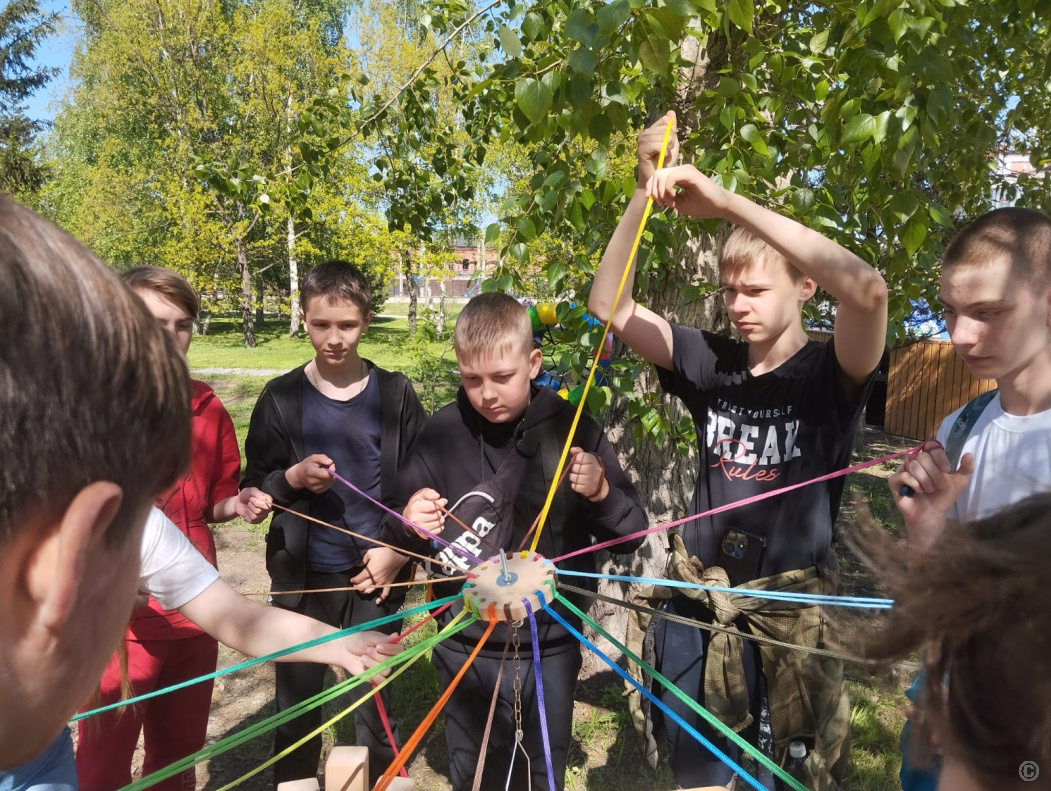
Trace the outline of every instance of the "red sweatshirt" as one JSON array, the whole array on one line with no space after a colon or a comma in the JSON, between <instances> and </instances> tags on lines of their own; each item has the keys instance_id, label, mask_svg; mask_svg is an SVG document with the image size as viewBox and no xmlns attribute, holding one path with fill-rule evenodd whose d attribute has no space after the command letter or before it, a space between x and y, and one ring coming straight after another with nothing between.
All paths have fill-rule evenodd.
<instances>
[{"instance_id":1,"label":"red sweatshirt","mask_svg":"<svg viewBox=\"0 0 1051 791\"><path fill-rule=\"evenodd\" d=\"M231 496L237 496L240 467L240 453L231 417L212 389L204 383L194 379L192 405L193 412L190 467L185 475L157 499L156 504L186 535L208 561L216 566L216 550L213 536L206 520L206 514L214 505ZM171 640L202 634L201 630L177 612L164 610L152 597L148 606L134 610L129 628L129 636L137 640Z\"/></svg>"}]
</instances>

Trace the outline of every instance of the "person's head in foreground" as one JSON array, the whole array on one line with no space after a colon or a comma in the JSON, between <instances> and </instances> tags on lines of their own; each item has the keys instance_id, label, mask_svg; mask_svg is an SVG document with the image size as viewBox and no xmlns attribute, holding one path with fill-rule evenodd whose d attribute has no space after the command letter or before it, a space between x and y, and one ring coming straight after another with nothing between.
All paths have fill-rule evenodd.
<instances>
[{"instance_id":1,"label":"person's head in foreground","mask_svg":"<svg viewBox=\"0 0 1051 791\"><path fill-rule=\"evenodd\" d=\"M126 624L138 585L141 532L154 496L172 483L189 459L190 385L185 364L168 333L114 274L70 235L7 197L0 194L0 402L0 678L0 771L30 760L46 746L93 689Z\"/></svg>"},{"instance_id":2,"label":"person's head in foreground","mask_svg":"<svg viewBox=\"0 0 1051 791\"><path fill-rule=\"evenodd\" d=\"M895 549L896 561L887 573L895 604L884 630L865 653L875 659L898 659L916 650L924 654L927 673L927 695L916 703L914 748L920 761L929 744L945 758L939 784L940 791L985 791L1035 788L1032 767L1051 776L1051 612L1045 588L1051 576L1051 493L1032 497L987 519L968 524L944 535L927 553L909 553L905 546Z\"/></svg>"},{"instance_id":3,"label":"person's head in foreground","mask_svg":"<svg viewBox=\"0 0 1051 791\"><path fill-rule=\"evenodd\" d=\"M534 347L531 322L527 310L510 295L494 292L474 296L459 314L454 331L454 347L464 390L473 408L490 423L511 423L521 417L530 403L531 381L538 375L542 361L542 352Z\"/></svg>"}]
</instances>

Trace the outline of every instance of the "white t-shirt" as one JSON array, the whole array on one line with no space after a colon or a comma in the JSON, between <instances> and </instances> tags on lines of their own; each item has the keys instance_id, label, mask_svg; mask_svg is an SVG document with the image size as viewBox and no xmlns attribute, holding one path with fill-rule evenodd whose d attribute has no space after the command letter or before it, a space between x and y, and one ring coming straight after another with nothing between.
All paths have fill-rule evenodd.
<instances>
[{"instance_id":1,"label":"white t-shirt","mask_svg":"<svg viewBox=\"0 0 1051 791\"><path fill-rule=\"evenodd\" d=\"M156 508L152 508L145 524L141 547L140 589L149 593L166 609L176 609L184 605L200 594L219 578L218 572L201 554L171 520Z\"/></svg>"},{"instance_id":2,"label":"white t-shirt","mask_svg":"<svg viewBox=\"0 0 1051 791\"><path fill-rule=\"evenodd\" d=\"M988 516L1029 496L1051 490L1051 410L1027 416L1010 415L1003 410L999 393L982 412L967 438L960 457L967 453L974 454L975 470L968 484L948 514L948 518L958 521L970 521ZM942 420L937 439L945 446L952 425L963 407Z\"/></svg>"}]
</instances>

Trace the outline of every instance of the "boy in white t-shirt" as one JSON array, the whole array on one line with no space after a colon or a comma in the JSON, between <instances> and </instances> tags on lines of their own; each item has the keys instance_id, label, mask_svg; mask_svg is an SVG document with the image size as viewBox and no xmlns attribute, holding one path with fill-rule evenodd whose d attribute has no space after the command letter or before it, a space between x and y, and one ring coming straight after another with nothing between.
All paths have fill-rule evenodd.
<instances>
[{"instance_id":1,"label":"boy in white t-shirt","mask_svg":"<svg viewBox=\"0 0 1051 791\"><path fill-rule=\"evenodd\" d=\"M1034 210L1010 207L992 211L963 228L949 245L943 261L940 296L951 341L976 378L997 380L998 394L986 406L967 435L958 469L952 472L946 451L936 447L901 466L888 481L915 550L925 550L948 528L960 521L978 519L1033 494L1051 489L1051 217ZM937 435L943 447L961 409L945 418ZM903 495L905 485L913 491Z\"/></svg>"},{"instance_id":2,"label":"boy in white t-shirt","mask_svg":"<svg viewBox=\"0 0 1051 791\"><path fill-rule=\"evenodd\" d=\"M959 523L982 519L1029 496L1051 490L1051 217L1034 210L1011 207L992 211L963 228L951 242L943 259L940 296L951 341L975 377L996 380L998 392L975 417L960 451L958 468L954 471L945 447L949 445L953 425L967 406L944 418L937 436L941 447L933 446L897 469L888 482L905 521L912 551L925 552L945 534L947 541ZM911 737L905 732L901 778L904 791L930 791L947 788L938 768L917 768L910 758ZM916 685L909 697L922 693Z\"/></svg>"},{"instance_id":3,"label":"boy in white t-shirt","mask_svg":"<svg viewBox=\"0 0 1051 791\"><path fill-rule=\"evenodd\" d=\"M167 332L110 270L68 234L6 196L0 195L0 332L6 340L0 347L0 679L0 790L76 788L72 749L64 724L90 694L126 624L138 589L143 583L166 607L174 607L218 639L249 654L261 655L334 631L331 627L245 599L220 580L212 567L162 515L148 519L153 498L170 485L189 460L191 391L186 367ZM336 663L355 673L400 650L384 635L362 634L360 640L339 640L289 658Z\"/></svg>"}]
</instances>

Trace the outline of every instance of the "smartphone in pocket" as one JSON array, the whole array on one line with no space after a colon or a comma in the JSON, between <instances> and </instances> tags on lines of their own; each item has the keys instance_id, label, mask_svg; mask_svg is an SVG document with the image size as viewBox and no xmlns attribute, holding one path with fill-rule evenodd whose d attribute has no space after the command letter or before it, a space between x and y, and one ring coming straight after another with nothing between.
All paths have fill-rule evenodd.
<instances>
[{"instance_id":1,"label":"smartphone in pocket","mask_svg":"<svg viewBox=\"0 0 1051 791\"><path fill-rule=\"evenodd\" d=\"M732 587L759 578L766 549L766 539L734 529L727 529L721 540L718 565L726 570Z\"/></svg>"}]
</instances>

